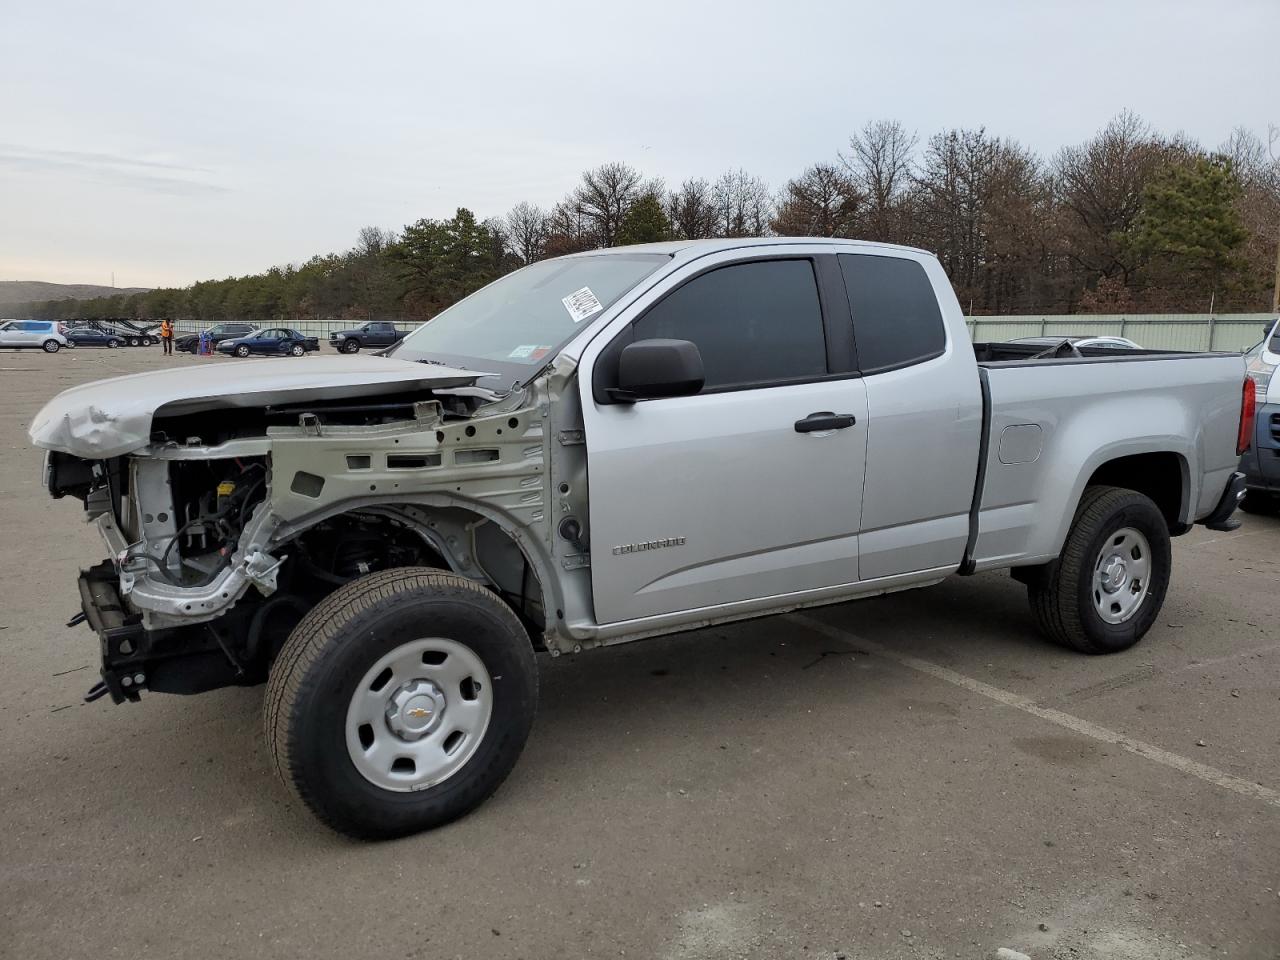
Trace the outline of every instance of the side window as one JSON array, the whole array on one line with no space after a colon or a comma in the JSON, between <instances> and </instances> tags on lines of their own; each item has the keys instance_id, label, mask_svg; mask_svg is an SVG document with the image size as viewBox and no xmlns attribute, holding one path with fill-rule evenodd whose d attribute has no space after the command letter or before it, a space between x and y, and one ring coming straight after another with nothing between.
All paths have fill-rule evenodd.
<instances>
[{"instance_id":1,"label":"side window","mask_svg":"<svg viewBox=\"0 0 1280 960\"><path fill-rule=\"evenodd\" d=\"M665 338L689 340L698 346L705 368L705 389L755 386L821 376L828 372L822 316L813 269L810 260L774 260L728 265L694 278L657 303L634 324L634 340Z\"/></svg>"},{"instance_id":2,"label":"side window","mask_svg":"<svg viewBox=\"0 0 1280 960\"><path fill-rule=\"evenodd\" d=\"M850 304L859 366L865 374L911 365L941 355L945 348L945 329L936 296L924 268L916 261L893 257L842 254L838 256Z\"/></svg>"}]
</instances>

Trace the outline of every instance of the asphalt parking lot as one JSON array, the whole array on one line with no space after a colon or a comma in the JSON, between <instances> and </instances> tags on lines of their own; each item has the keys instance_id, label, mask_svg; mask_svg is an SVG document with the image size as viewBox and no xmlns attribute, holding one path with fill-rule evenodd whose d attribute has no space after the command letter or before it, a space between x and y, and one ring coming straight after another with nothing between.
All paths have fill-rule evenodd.
<instances>
[{"instance_id":1,"label":"asphalt parking lot","mask_svg":"<svg viewBox=\"0 0 1280 960\"><path fill-rule=\"evenodd\" d=\"M542 709L523 759L500 792L472 816L442 830L396 842L363 846L330 834L293 803L270 769L261 734L261 688L225 690L197 697L149 695L139 705L83 704L80 697L96 678L96 642L86 627L62 627L78 608L74 573L104 555L74 500L51 501L40 487L40 455L25 440L30 417L55 391L93 379L175 364L231 363L220 358L166 357L156 348L0 355L0 800L0 957L361 957L910 958L991 957L1002 946L1040 958L1280 958L1280 519L1249 516L1234 534L1197 530L1174 543L1174 580L1160 622L1135 650L1095 659L1052 648L1034 634L1022 587L1003 574L951 579L934 588L542 662Z\"/></svg>"}]
</instances>

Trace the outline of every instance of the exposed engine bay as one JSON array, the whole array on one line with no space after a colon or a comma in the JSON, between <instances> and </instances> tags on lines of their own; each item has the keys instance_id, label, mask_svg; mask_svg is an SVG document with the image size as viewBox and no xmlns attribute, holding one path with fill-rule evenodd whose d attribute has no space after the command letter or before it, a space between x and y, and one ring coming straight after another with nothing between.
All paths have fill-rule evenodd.
<instances>
[{"instance_id":1,"label":"exposed engine bay","mask_svg":"<svg viewBox=\"0 0 1280 960\"><path fill-rule=\"evenodd\" d=\"M379 395L207 409L156 410L145 447L97 460L53 449L46 456L45 482L52 496L80 498L110 549L110 559L81 574L82 607L103 643L103 690L118 701L137 698L141 689L191 693L228 685L261 683L284 640L309 610L341 585L376 571L408 566L438 567L480 581L505 598L535 638L547 634L546 567L552 553L585 551L585 524L575 521L571 543L551 535L548 437L532 391L500 396L473 386L388 391ZM559 511L585 514L565 498Z\"/></svg>"}]
</instances>

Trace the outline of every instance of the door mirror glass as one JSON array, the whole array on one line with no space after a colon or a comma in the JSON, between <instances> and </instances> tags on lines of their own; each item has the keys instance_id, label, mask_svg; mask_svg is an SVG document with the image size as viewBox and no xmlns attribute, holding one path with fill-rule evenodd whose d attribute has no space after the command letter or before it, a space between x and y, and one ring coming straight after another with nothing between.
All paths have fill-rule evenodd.
<instances>
[{"instance_id":1,"label":"door mirror glass","mask_svg":"<svg viewBox=\"0 0 1280 960\"><path fill-rule=\"evenodd\" d=\"M704 367L698 347L690 341L673 339L647 339L630 344L620 352L618 366L618 386L608 391L611 398L620 402L632 402L636 400L690 395L698 393L704 385Z\"/></svg>"}]
</instances>

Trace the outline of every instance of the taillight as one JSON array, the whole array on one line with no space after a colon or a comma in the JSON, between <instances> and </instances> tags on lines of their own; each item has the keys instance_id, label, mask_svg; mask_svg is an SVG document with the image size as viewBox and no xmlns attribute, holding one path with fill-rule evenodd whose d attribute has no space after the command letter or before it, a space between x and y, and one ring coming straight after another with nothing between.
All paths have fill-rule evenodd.
<instances>
[{"instance_id":1,"label":"taillight","mask_svg":"<svg viewBox=\"0 0 1280 960\"><path fill-rule=\"evenodd\" d=\"M1243 383L1238 437L1237 442L1237 455L1241 455L1251 446L1256 415L1256 386L1251 378L1246 377Z\"/></svg>"}]
</instances>

